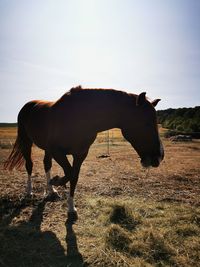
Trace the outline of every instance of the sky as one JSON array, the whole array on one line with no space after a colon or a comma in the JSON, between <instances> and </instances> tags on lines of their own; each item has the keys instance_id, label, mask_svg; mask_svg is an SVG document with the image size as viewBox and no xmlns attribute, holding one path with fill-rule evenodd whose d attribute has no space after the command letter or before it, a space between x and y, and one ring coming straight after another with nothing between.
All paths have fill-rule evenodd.
<instances>
[{"instance_id":1,"label":"sky","mask_svg":"<svg viewBox=\"0 0 200 267\"><path fill-rule=\"evenodd\" d=\"M87 88L113 88L138 94L145 91L150 99L161 98L157 109L185 107L193 107L200 104L200 0L42 0L0 0L0 122L15 122L20 108L27 102L34 99L56 100L73 86L80 85Z\"/></svg>"}]
</instances>

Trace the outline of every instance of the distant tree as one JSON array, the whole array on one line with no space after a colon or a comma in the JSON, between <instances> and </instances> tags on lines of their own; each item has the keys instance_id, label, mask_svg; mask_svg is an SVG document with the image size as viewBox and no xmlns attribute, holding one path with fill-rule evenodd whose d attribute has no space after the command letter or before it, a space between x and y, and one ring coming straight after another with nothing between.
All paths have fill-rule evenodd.
<instances>
[{"instance_id":1,"label":"distant tree","mask_svg":"<svg viewBox=\"0 0 200 267\"><path fill-rule=\"evenodd\" d=\"M175 130L187 133L196 132L200 132L200 106L196 106L198 107L190 108L185 108L171 109L157 111L158 121L164 127L173 130Z\"/></svg>"}]
</instances>

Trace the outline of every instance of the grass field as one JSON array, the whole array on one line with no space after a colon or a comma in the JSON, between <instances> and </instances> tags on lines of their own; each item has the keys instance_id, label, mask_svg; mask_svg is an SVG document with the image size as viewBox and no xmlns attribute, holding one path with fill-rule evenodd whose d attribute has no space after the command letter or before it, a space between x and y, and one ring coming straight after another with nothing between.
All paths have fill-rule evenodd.
<instances>
[{"instance_id":1,"label":"grass field","mask_svg":"<svg viewBox=\"0 0 200 267\"><path fill-rule=\"evenodd\" d=\"M45 186L45 178L42 164L43 151L33 147L34 172L33 176L34 195L32 199L24 199L26 173L24 169L20 172L15 171L11 173L2 169L2 164L10 152L16 133L16 128L0 128L0 266L40 267L45 266L72 266L76 267L83 266L175 266L199 266L200 258L200 144L198 140L185 143L173 143L168 140L163 139L165 151L165 159L159 168L146 170L141 167L139 158L128 143L124 141L118 130L109 131L109 148L108 146L108 133L101 133L91 148L89 154L82 167L75 197L79 218L75 225L65 224L67 216L67 206L66 201L68 189L58 188L61 200L54 202L43 201L43 194ZM62 175L62 169L54 162L52 170L53 175ZM100 157L109 153L110 157ZM164 129L160 129L162 134Z\"/></svg>"}]
</instances>

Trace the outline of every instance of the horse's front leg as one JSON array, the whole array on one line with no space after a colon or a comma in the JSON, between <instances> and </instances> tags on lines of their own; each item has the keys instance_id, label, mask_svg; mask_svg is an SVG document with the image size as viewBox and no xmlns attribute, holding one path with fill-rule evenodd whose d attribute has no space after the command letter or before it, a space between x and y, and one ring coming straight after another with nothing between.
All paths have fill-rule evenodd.
<instances>
[{"instance_id":1,"label":"horse's front leg","mask_svg":"<svg viewBox=\"0 0 200 267\"><path fill-rule=\"evenodd\" d=\"M49 182L51 186L65 186L68 181L70 181L70 180L72 176L72 169L71 164L70 164L68 159L67 159L66 155L62 150L58 149L54 149L52 152L53 157L56 162L62 167L65 176L61 177L57 175L50 179L50 182Z\"/></svg>"},{"instance_id":2,"label":"horse's front leg","mask_svg":"<svg viewBox=\"0 0 200 267\"><path fill-rule=\"evenodd\" d=\"M73 197L70 195L69 195L67 200L68 208L68 216L67 223L71 223L75 222L78 218L77 210L74 203L74 197Z\"/></svg>"},{"instance_id":3,"label":"horse's front leg","mask_svg":"<svg viewBox=\"0 0 200 267\"><path fill-rule=\"evenodd\" d=\"M78 180L79 175L81 166L88 153L88 151L83 154L79 154L73 155L73 161L72 172L72 176L70 180L70 193L67 201L68 205L68 222L73 222L77 220L78 218L77 210L74 203L74 195L76 187Z\"/></svg>"},{"instance_id":4,"label":"horse's front leg","mask_svg":"<svg viewBox=\"0 0 200 267\"><path fill-rule=\"evenodd\" d=\"M26 189L26 195L27 197L31 197L33 195L32 190L32 184L31 175L28 174L27 184Z\"/></svg>"}]
</instances>

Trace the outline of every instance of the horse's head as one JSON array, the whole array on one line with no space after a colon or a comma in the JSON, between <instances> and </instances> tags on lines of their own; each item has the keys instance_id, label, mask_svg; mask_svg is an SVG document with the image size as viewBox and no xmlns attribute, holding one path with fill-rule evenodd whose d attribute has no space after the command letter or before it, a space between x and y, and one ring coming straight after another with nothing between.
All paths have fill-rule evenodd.
<instances>
[{"instance_id":1,"label":"horse's head","mask_svg":"<svg viewBox=\"0 0 200 267\"><path fill-rule=\"evenodd\" d=\"M155 107L160 100L161 99L157 99L152 102L148 101L145 96L146 93L142 93L137 96L136 102L136 106L133 108L131 108L131 112L129 112L129 115L124 125L122 128L122 132L124 136L131 144L137 152L141 159L141 163L144 167L148 167L152 166L157 168L164 157L164 151L163 146L160 139L158 131L157 120Z\"/></svg>"}]
</instances>

